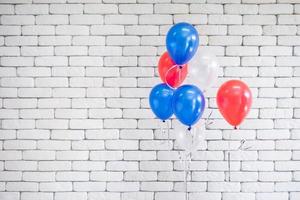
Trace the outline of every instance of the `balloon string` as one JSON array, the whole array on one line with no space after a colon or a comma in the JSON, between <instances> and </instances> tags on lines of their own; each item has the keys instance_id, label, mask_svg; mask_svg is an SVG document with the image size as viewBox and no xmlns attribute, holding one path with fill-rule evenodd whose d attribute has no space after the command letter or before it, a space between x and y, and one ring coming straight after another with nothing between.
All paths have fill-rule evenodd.
<instances>
[{"instance_id":1,"label":"balloon string","mask_svg":"<svg viewBox=\"0 0 300 200\"><path fill-rule=\"evenodd\" d=\"M184 167L184 184L185 190L184 188L185 192L185 200L188 200L188 176L190 172L191 157L191 153L187 153L189 154L185 154Z\"/></svg>"},{"instance_id":2,"label":"balloon string","mask_svg":"<svg viewBox=\"0 0 300 200\"><path fill-rule=\"evenodd\" d=\"M171 144L170 131L170 126L168 121L167 124L167 132L168 140L167 140L168 142L168 146L171 151L172 147L171 149Z\"/></svg>"},{"instance_id":3,"label":"balloon string","mask_svg":"<svg viewBox=\"0 0 300 200\"><path fill-rule=\"evenodd\" d=\"M229 132L229 140L228 145L227 158L228 172L228 176L227 174L228 178L226 178L226 181L230 181L228 182L232 181L230 180L231 168L231 159L230 155L231 143L231 135Z\"/></svg>"},{"instance_id":4,"label":"balloon string","mask_svg":"<svg viewBox=\"0 0 300 200\"><path fill-rule=\"evenodd\" d=\"M164 120L160 122L160 132L163 136L167 131L167 141L169 149L171 149L171 143L170 130L170 126L169 121L166 121ZM163 145L167 142L165 141L162 141L159 143ZM166 127L163 126L166 124Z\"/></svg>"},{"instance_id":5,"label":"balloon string","mask_svg":"<svg viewBox=\"0 0 300 200\"><path fill-rule=\"evenodd\" d=\"M165 77L165 82L170 88L175 89L175 88L170 85L169 84L167 80L167 77L170 71L179 66L175 64L176 65L174 65L170 68L167 70ZM181 75L180 73L180 77L181 79ZM181 73L181 68L180 71Z\"/></svg>"},{"instance_id":6,"label":"balloon string","mask_svg":"<svg viewBox=\"0 0 300 200\"><path fill-rule=\"evenodd\" d=\"M229 149L227 153L228 158L227 156L228 172L228 180L226 177L226 181L229 181L230 183L231 179L231 170L232 172L231 167L231 144L230 146L231 138L231 133L229 136ZM251 146L245 147L246 140L244 139L243 138L240 142L240 143L239 147L234 151L239 151L239 150L241 151L248 150L252 148Z\"/></svg>"}]
</instances>

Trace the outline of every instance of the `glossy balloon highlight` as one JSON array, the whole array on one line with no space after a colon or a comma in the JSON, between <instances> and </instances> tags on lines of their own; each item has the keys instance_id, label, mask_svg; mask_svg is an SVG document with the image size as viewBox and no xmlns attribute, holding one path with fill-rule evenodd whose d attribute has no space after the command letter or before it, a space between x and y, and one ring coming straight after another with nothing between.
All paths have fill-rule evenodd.
<instances>
[{"instance_id":1,"label":"glossy balloon highlight","mask_svg":"<svg viewBox=\"0 0 300 200\"><path fill-rule=\"evenodd\" d=\"M150 107L155 115L156 115L156 117L164 121L171 117L173 113L172 105L172 101L174 90L165 84L157 84L151 91L149 97L149 101Z\"/></svg>"},{"instance_id":2,"label":"glossy balloon highlight","mask_svg":"<svg viewBox=\"0 0 300 200\"><path fill-rule=\"evenodd\" d=\"M251 107L252 101L252 96L251 92L249 88L246 84L239 80L231 80L226 82L225 82L218 90L216 99L219 110L227 122L236 128L236 126L240 125L249 112Z\"/></svg>"},{"instance_id":3,"label":"glossy balloon highlight","mask_svg":"<svg viewBox=\"0 0 300 200\"><path fill-rule=\"evenodd\" d=\"M168 31L166 39L166 46L169 53L171 57L174 61L176 64L181 65L185 64L193 57L197 50L199 45L199 38L197 30L190 24L189 23L181 22L183 23L178 23L176 24Z\"/></svg>"},{"instance_id":4,"label":"glossy balloon highlight","mask_svg":"<svg viewBox=\"0 0 300 200\"><path fill-rule=\"evenodd\" d=\"M190 127L196 123L198 122L202 115L205 107L205 99L203 94L201 90L195 86L193 85L183 85L176 90L173 97L173 101L172 103L175 116L178 118L181 123Z\"/></svg>"}]
</instances>

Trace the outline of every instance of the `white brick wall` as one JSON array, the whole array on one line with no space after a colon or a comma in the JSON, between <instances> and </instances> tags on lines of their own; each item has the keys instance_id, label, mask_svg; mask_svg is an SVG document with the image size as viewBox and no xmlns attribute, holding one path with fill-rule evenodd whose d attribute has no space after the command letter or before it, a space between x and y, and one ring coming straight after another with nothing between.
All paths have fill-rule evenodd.
<instances>
[{"instance_id":1,"label":"white brick wall","mask_svg":"<svg viewBox=\"0 0 300 200\"><path fill-rule=\"evenodd\" d=\"M159 57L165 49L165 34L172 24L181 21L192 23L200 33L200 43L202 51L211 50L219 57L221 68L218 86L227 79L241 78L252 88L254 98L253 108L248 118L239 130L233 131L217 111L215 102L216 88L207 92L209 110L213 110L213 122L200 149L194 156L191 166L192 174L188 188L190 200L208 199L213 200L267 200L300 200L300 4L299 0L102 0L0 0L0 150L0 200L147 200L184 199L183 167L179 160L177 144L173 141L167 144L167 135L160 133L158 122L150 111L147 98L150 88L159 82L156 66ZM238 146L241 139L246 139L251 149L232 153L232 165L231 182L226 181L228 167L225 154L230 137L232 146ZM176 127L177 121L173 119L171 127Z\"/></svg>"}]
</instances>

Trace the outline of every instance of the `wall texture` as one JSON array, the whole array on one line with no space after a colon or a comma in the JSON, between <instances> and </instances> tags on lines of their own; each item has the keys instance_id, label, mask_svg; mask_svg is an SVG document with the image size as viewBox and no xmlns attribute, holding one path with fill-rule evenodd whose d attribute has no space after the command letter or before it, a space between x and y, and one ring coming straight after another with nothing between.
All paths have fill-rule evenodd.
<instances>
[{"instance_id":1,"label":"wall texture","mask_svg":"<svg viewBox=\"0 0 300 200\"><path fill-rule=\"evenodd\" d=\"M150 88L160 82L156 70L158 57L165 51L165 35L171 24L181 21L193 23L199 32L203 51L210 50L218 56L221 65L219 85L227 79L240 78L249 84L253 92L254 102L252 111L240 129L235 131L221 118L215 103L216 87L207 92L208 106L205 116L212 110L213 123L207 132L206 139L195 156L191 165L192 172L191 181L188 188L190 200L267 200L300 200L300 4L298 0L171 0L90 0L0 0L0 49L1 61L0 116L1 120L0 141L0 200L180 200L184 199L182 165L179 160L177 144L173 142L170 147L166 142L166 134L160 132L158 122L150 111L147 98ZM233 149L237 147L243 138L252 149L232 152L232 165L231 182L225 181L228 169L225 155L230 138ZM173 119L172 126L178 123Z\"/></svg>"}]
</instances>

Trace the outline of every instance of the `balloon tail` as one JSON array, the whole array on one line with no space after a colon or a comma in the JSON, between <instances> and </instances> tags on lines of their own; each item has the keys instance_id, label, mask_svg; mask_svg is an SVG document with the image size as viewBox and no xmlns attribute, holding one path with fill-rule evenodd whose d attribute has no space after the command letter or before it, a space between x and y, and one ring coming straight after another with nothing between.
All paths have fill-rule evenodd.
<instances>
[{"instance_id":1,"label":"balloon tail","mask_svg":"<svg viewBox=\"0 0 300 200\"><path fill-rule=\"evenodd\" d=\"M179 81L181 82L182 81L181 78L182 78L181 75L182 69L182 65L180 65L179 68Z\"/></svg>"}]
</instances>

